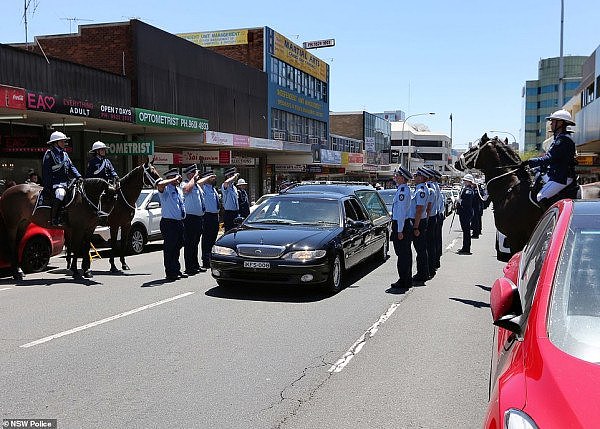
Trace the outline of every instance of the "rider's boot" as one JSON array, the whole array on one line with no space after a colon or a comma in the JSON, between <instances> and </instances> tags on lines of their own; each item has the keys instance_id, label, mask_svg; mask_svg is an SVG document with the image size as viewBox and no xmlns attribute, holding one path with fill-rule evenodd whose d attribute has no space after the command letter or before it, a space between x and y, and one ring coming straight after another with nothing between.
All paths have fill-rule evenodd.
<instances>
[{"instance_id":1,"label":"rider's boot","mask_svg":"<svg viewBox=\"0 0 600 429\"><path fill-rule=\"evenodd\" d=\"M57 198L56 198L52 200L51 211L51 225L54 226L62 226L61 222L60 221L60 214L62 206L62 201Z\"/></svg>"}]
</instances>

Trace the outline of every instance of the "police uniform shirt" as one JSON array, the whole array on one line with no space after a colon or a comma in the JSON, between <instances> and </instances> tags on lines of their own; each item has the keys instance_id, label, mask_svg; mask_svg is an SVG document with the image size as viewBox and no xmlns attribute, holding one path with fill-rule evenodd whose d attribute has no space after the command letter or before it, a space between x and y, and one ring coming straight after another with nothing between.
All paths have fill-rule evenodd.
<instances>
[{"instance_id":1,"label":"police uniform shirt","mask_svg":"<svg viewBox=\"0 0 600 429\"><path fill-rule=\"evenodd\" d=\"M184 201L186 213L189 214L199 216L203 216L205 211L205 206L203 200L203 192L196 183L188 193L184 193ZM189 181L182 182L182 187L184 187Z\"/></svg>"},{"instance_id":2,"label":"police uniform shirt","mask_svg":"<svg viewBox=\"0 0 600 429\"><path fill-rule=\"evenodd\" d=\"M471 216L472 214L474 198L474 190L468 186L464 186L460 193L459 200L460 204L459 211L459 215L466 216Z\"/></svg>"},{"instance_id":3,"label":"police uniform shirt","mask_svg":"<svg viewBox=\"0 0 600 429\"><path fill-rule=\"evenodd\" d=\"M402 231L405 221L408 217L409 212L411 203L411 192L409 186L405 184L398 186L392 204L392 219L396 221L398 226L398 230Z\"/></svg>"},{"instance_id":4,"label":"police uniform shirt","mask_svg":"<svg viewBox=\"0 0 600 429\"><path fill-rule=\"evenodd\" d=\"M43 186L46 188L56 187L56 185L66 186L71 178L79 178L81 175L71 161L67 153L63 150L56 146L54 146L45 152L43 159Z\"/></svg>"},{"instance_id":5,"label":"police uniform shirt","mask_svg":"<svg viewBox=\"0 0 600 429\"><path fill-rule=\"evenodd\" d=\"M427 183L426 181L426 186L429 192L427 203L431 203L430 212L429 217L436 216L437 214L437 196L435 191L435 187L432 182L428 181Z\"/></svg>"},{"instance_id":6,"label":"police uniform shirt","mask_svg":"<svg viewBox=\"0 0 600 429\"><path fill-rule=\"evenodd\" d=\"M423 206L426 208L427 201L429 194L428 190L424 183L417 185L417 186L413 195L411 199L411 203L410 207L409 216L410 219L415 219L416 213L416 206ZM426 214L422 213L422 218L424 218Z\"/></svg>"},{"instance_id":7,"label":"police uniform shirt","mask_svg":"<svg viewBox=\"0 0 600 429\"><path fill-rule=\"evenodd\" d=\"M161 201L162 215L163 218L178 220L181 220L185 218L185 207L184 203L183 192L181 188L172 184L168 184L164 189L163 192L159 192L159 196Z\"/></svg>"},{"instance_id":8,"label":"police uniform shirt","mask_svg":"<svg viewBox=\"0 0 600 429\"><path fill-rule=\"evenodd\" d=\"M554 139L546 154L540 157L528 159L528 163L531 167L548 166L547 173L550 180L562 184L566 184L568 178L573 178L574 170L575 144L569 135L564 133L559 133Z\"/></svg>"},{"instance_id":9,"label":"police uniform shirt","mask_svg":"<svg viewBox=\"0 0 600 429\"><path fill-rule=\"evenodd\" d=\"M88 163L88 167L86 173L86 177L108 179L114 178L118 177L118 176L112 164L108 158L104 158L97 155L90 159Z\"/></svg>"},{"instance_id":10,"label":"police uniform shirt","mask_svg":"<svg viewBox=\"0 0 600 429\"><path fill-rule=\"evenodd\" d=\"M234 184L230 184L226 189L222 184L221 188L223 199L223 204L224 210L231 211L239 211L239 204L238 197L239 197L237 189Z\"/></svg>"},{"instance_id":11,"label":"police uniform shirt","mask_svg":"<svg viewBox=\"0 0 600 429\"><path fill-rule=\"evenodd\" d=\"M212 213L219 213L219 197L217 192L213 186L207 183L202 186L203 193L205 206L205 211Z\"/></svg>"},{"instance_id":12,"label":"police uniform shirt","mask_svg":"<svg viewBox=\"0 0 600 429\"><path fill-rule=\"evenodd\" d=\"M445 212L445 195L441 192L441 188L439 184L440 183L434 182L435 190L436 188L437 202L438 214L444 214Z\"/></svg>"}]
</instances>

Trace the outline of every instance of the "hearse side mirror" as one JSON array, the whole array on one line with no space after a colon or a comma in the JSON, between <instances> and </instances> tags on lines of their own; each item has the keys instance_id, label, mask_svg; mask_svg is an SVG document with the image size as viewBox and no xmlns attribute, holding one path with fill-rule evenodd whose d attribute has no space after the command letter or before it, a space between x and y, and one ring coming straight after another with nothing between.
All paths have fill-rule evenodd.
<instances>
[{"instance_id":1,"label":"hearse side mirror","mask_svg":"<svg viewBox=\"0 0 600 429\"><path fill-rule=\"evenodd\" d=\"M520 336L521 332L520 320L522 313L520 297L518 289L514 283L505 276L496 280L492 287L490 295L490 304L493 320L493 324L516 334Z\"/></svg>"}]
</instances>

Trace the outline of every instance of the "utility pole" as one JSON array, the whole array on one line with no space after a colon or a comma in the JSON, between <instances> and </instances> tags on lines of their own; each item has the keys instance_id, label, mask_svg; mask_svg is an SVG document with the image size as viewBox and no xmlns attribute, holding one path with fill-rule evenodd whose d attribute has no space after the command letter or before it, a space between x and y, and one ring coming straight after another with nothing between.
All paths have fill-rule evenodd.
<instances>
[{"instance_id":1,"label":"utility pole","mask_svg":"<svg viewBox=\"0 0 600 429\"><path fill-rule=\"evenodd\" d=\"M564 103L564 96L563 92L564 88L564 67L563 44L564 20L564 0L561 0L561 12L560 35L560 45L559 68L558 91L558 109L561 109Z\"/></svg>"}]
</instances>

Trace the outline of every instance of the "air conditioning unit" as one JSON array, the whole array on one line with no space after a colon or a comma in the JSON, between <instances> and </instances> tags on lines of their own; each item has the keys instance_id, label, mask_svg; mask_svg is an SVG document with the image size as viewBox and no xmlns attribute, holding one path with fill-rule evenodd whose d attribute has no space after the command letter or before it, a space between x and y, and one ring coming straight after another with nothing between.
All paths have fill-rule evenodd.
<instances>
[{"instance_id":1,"label":"air conditioning unit","mask_svg":"<svg viewBox=\"0 0 600 429\"><path fill-rule=\"evenodd\" d=\"M297 134L294 134L290 135L290 141L293 142L301 142L302 140L301 135Z\"/></svg>"},{"instance_id":2,"label":"air conditioning unit","mask_svg":"<svg viewBox=\"0 0 600 429\"><path fill-rule=\"evenodd\" d=\"M319 138L317 137L310 137L308 140L309 144L318 144L319 142Z\"/></svg>"},{"instance_id":3,"label":"air conditioning unit","mask_svg":"<svg viewBox=\"0 0 600 429\"><path fill-rule=\"evenodd\" d=\"M278 140L284 140L285 138L285 132L281 131L274 131L273 134L273 139Z\"/></svg>"}]
</instances>

